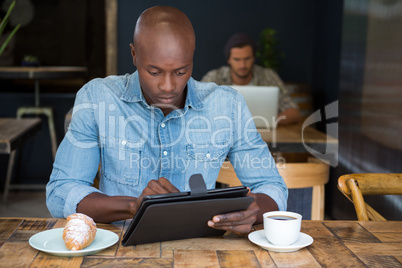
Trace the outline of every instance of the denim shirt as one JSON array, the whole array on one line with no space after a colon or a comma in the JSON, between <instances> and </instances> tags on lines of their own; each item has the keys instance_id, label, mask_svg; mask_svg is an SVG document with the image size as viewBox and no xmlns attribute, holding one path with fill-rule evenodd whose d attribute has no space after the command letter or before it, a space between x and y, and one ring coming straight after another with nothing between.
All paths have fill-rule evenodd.
<instances>
[{"instance_id":1,"label":"denim shirt","mask_svg":"<svg viewBox=\"0 0 402 268\"><path fill-rule=\"evenodd\" d=\"M280 210L286 210L288 190L278 171L266 144L256 130L252 117L242 96L232 88L211 83L202 83L190 78L187 84L187 94L184 108L175 110L165 116L159 108L148 105L142 93L137 72L121 76L110 76L103 79L95 79L86 84L77 94L74 106L72 119L67 132L58 149L51 176L46 188L46 200L50 213L55 217L65 217L76 212L77 204L85 197L94 192L101 192L109 196L120 195L138 197L150 181L164 176L181 191L190 191L188 180L192 174L201 173L209 190L214 188L223 161L228 157L243 185L249 187L253 193L265 193L275 200ZM100 176L99 190L92 185L100 164Z\"/></svg>"}]
</instances>

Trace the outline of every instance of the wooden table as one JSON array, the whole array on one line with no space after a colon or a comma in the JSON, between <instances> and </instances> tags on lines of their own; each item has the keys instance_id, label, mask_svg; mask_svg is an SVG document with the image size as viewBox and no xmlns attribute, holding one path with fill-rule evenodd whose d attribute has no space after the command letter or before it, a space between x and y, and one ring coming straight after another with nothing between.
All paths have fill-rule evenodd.
<instances>
[{"instance_id":1,"label":"wooden table","mask_svg":"<svg viewBox=\"0 0 402 268\"><path fill-rule=\"evenodd\" d=\"M40 118L21 119L9 118L0 118L0 154L10 154L4 189L3 200L5 203L7 199L8 190L14 186L10 184L15 157L16 151L23 143L26 140L40 129L41 122Z\"/></svg>"},{"instance_id":2,"label":"wooden table","mask_svg":"<svg viewBox=\"0 0 402 268\"><path fill-rule=\"evenodd\" d=\"M0 118L0 154L11 154L13 150L19 147L25 140L31 136L40 129L41 119L39 118L26 118L22 119L8 118Z\"/></svg>"},{"instance_id":3,"label":"wooden table","mask_svg":"<svg viewBox=\"0 0 402 268\"><path fill-rule=\"evenodd\" d=\"M78 66L50 66L28 67L15 66L11 67L0 67L0 79L30 79L35 81L35 106L38 107L40 106L40 93L39 82L40 80L59 79L65 79L81 77L85 76L87 72L87 68Z\"/></svg>"},{"instance_id":4,"label":"wooden table","mask_svg":"<svg viewBox=\"0 0 402 268\"><path fill-rule=\"evenodd\" d=\"M83 77L87 74L87 67L73 66L51 66L27 67L13 66L15 67L0 67L0 79L29 79L34 80L35 104L34 106L23 107L19 107L17 111L17 117L20 118L26 114L43 115L47 116L48 120L50 138L53 158L55 158L57 147L57 140L53 113L53 109L50 107L41 107L40 104L40 85L39 87L40 80L59 79L65 79Z\"/></svg>"},{"instance_id":5,"label":"wooden table","mask_svg":"<svg viewBox=\"0 0 402 268\"><path fill-rule=\"evenodd\" d=\"M275 129L258 129L259 133L261 134L262 138L268 145L271 152L289 152L293 153L302 152L307 152L309 148L319 152L336 152L338 147L338 140L310 126L303 127L303 124L292 124L294 125L280 126Z\"/></svg>"},{"instance_id":6,"label":"wooden table","mask_svg":"<svg viewBox=\"0 0 402 268\"><path fill-rule=\"evenodd\" d=\"M27 242L32 235L45 230L64 227L65 219L38 219L0 218L0 267L61 267L131 267L135 266L144 267L280 267L385 267L402 267L402 222L367 222L345 221L302 221L302 232L309 234L314 238L313 244L296 252L288 253L278 253L266 251L250 242L245 235L241 236L231 233L222 237L199 238L147 244L134 247L124 247L119 243L94 255L90 256L69 258L52 256L34 249ZM98 224L98 228L106 229L117 233L121 238L128 225L127 221L114 224ZM256 229L262 229L260 224Z\"/></svg>"},{"instance_id":7,"label":"wooden table","mask_svg":"<svg viewBox=\"0 0 402 268\"><path fill-rule=\"evenodd\" d=\"M87 67L75 66L41 66L35 67L13 66L8 66L6 67L0 67L0 78L7 79L59 79L74 78L84 75L87 71Z\"/></svg>"}]
</instances>

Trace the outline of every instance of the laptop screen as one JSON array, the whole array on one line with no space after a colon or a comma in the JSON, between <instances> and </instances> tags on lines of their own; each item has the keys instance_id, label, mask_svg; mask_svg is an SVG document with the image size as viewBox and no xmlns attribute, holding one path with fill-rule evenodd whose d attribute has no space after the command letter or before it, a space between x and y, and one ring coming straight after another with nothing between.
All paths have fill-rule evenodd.
<instances>
[{"instance_id":1,"label":"laptop screen","mask_svg":"<svg viewBox=\"0 0 402 268\"><path fill-rule=\"evenodd\" d=\"M277 116L278 110L279 88L274 86L250 86L248 85L244 86L234 85L229 86L233 88L242 94L253 117L255 124L257 128L263 128L267 129L276 127L275 121Z\"/></svg>"}]
</instances>

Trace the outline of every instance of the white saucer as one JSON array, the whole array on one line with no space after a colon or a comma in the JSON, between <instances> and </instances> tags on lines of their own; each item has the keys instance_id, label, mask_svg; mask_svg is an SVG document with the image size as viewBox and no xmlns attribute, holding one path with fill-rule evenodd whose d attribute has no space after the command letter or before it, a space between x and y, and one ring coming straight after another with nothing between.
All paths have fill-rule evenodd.
<instances>
[{"instance_id":1,"label":"white saucer","mask_svg":"<svg viewBox=\"0 0 402 268\"><path fill-rule=\"evenodd\" d=\"M313 238L307 234L301 232L298 239L297 238L296 242L290 245L286 246L277 246L270 243L265 236L264 231L265 230L260 230L250 233L248 236L249 240L253 243L254 243L267 250L275 252L293 252L310 245L314 242Z\"/></svg>"},{"instance_id":2,"label":"white saucer","mask_svg":"<svg viewBox=\"0 0 402 268\"><path fill-rule=\"evenodd\" d=\"M118 235L113 232L106 230L98 228L94 241L87 247L81 250L74 251L68 250L65 246L62 236L64 228L58 228L41 232L34 235L29 239L29 243L32 247L36 249L53 255L60 256L83 256L87 255L94 254L102 250L115 244L119 239Z\"/></svg>"}]
</instances>

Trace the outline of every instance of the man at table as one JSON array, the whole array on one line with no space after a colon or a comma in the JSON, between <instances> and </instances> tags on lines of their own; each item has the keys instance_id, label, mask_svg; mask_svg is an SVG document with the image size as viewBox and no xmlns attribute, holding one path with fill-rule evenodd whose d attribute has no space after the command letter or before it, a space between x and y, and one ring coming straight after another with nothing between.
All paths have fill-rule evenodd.
<instances>
[{"instance_id":1,"label":"man at table","mask_svg":"<svg viewBox=\"0 0 402 268\"><path fill-rule=\"evenodd\" d=\"M244 85L267 86L276 86L280 89L278 108L278 125L284 125L297 123L302 119L297 105L292 100L283 82L275 71L271 69L262 67L255 64L256 44L251 37L244 33L237 33L229 38L224 48L224 54L228 65L210 71L200 80L203 82L214 82L219 85Z\"/></svg>"},{"instance_id":2,"label":"man at table","mask_svg":"<svg viewBox=\"0 0 402 268\"><path fill-rule=\"evenodd\" d=\"M134 65L138 68L136 72L122 76L110 76L104 79L95 79L84 86L77 94L72 118L69 129L58 150L50 180L47 186L47 205L53 217L65 217L76 212L87 214L97 222L110 222L132 218L145 195L160 194L189 190L188 179L193 174L202 173L208 189L213 188L222 163L228 154L241 181L252 190L248 195L256 198L247 210L213 217L207 224L214 228L247 233L253 224L262 222L262 212L286 209L287 189L265 144L256 130L244 101L237 92L230 88L197 82L191 78L195 45L195 36L191 23L185 14L173 7L153 7L143 12L136 23L133 42L130 46ZM100 162L101 168L99 190L91 186ZM245 129L247 120L251 122L249 128Z\"/></svg>"}]
</instances>

